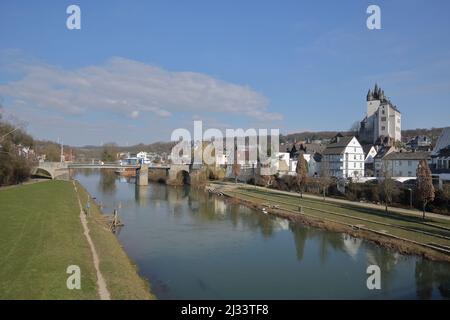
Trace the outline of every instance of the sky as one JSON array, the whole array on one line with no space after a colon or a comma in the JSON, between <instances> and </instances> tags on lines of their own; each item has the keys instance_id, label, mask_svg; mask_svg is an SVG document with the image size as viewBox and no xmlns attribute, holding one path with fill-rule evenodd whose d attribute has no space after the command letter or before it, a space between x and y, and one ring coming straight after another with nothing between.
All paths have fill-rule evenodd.
<instances>
[{"instance_id":1,"label":"sky","mask_svg":"<svg viewBox=\"0 0 450 320\"><path fill-rule=\"evenodd\" d=\"M450 126L450 0L430 0L265 1L207 0L175 1L91 1L43 1L1 0L0 5L0 99L4 118L21 123L35 138L59 141L73 145L98 145L109 142L125 145L170 140L173 129L184 128L193 131L193 120L203 120L203 128L245 128L278 128L283 134L302 131L347 130L366 115L366 92L377 83L402 113L402 129L441 127ZM67 6L77 4L81 10L81 30L69 30L66 26ZM381 30L369 30L365 24L369 14L365 11L373 3L381 8Z\"/></svg>"}]
</instances>

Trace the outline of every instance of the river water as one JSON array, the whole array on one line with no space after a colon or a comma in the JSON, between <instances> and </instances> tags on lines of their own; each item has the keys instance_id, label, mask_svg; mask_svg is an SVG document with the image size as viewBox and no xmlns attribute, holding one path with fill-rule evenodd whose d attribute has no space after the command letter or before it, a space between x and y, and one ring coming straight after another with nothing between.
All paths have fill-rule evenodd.
<instances>
[{"instance_id":1,"label":"river water","mask_svg":"<svg viewBox=\"0 0 450 320\"><path fill-rule=\"evenodd\" d=\"M119 208L120 219L125 225L117 235L128 255L138 266L140 275L150 280L152 292L160 299L393 299L436 299L449 298L450 278L450 264L433 262L414 256L404 256L371 243L342 234L293 224L286 220L269 216L196 189L187 187L170 187L163 184L153 184L143 187L136 187L134 183L118 177L109 171L86 171L77 173L76 177L103 208L105 213L111 213L114 208ZM368 290L366 282L369 276L366 272L369 265L379 265L381 272L381 289Z\"/></svg>"}]
</instances>

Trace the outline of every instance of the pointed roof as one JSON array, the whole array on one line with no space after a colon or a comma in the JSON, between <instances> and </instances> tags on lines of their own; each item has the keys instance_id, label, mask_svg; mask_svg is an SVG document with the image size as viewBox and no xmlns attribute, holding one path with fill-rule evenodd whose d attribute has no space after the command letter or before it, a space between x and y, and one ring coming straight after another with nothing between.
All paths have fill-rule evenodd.
<instances>
[{"instance_id":1,"label":"pointed roof","mask_svg":"<svg viewBox=\"0 0 450 320\"><path fill-rule=\"evenodd\" d=\"M353 136L344 136L346 137L342 137L337 141L338 142L330 143L323 152L324 155L326 155L341 154L345 149L353 138L356 138Z\"/></svg>"},{"instance_id":2,"label":"pointed roof","mask_svg":"<svg viewBox=\"0 0 450 320\"><path fill-rule=\"evenodd\" d=\"M444 128L441 134L438 139L434 148L431 155L433 156L437 156L439 154L440 150L448 147L449 145L450 147L450 127L445 127L447 128Z\"/></svg>"}]
</instances>

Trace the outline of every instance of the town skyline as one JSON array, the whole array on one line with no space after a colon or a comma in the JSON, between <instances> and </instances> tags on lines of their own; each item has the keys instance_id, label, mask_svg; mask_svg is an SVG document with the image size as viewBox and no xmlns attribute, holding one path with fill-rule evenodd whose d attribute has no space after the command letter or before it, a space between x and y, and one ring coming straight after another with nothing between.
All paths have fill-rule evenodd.
<instances>
[{"instance_id":1,"label":"town skyline","mask_svg":"<svg viewBox=\"0 0 450 320\"><path fill-rule=\"evenodd\" d=\"M0 245L0 300L157 300L146 304L147 311L165 314L171 318L196 317L222 318L247 317L278 319L284 313L298 315L302 310L295 300L450 300L450 44L448 40L450 0L425 1L357 0L212 1L122 0L95 1L47 0L4 0L0 2L0 223L3 229Z\"/></svg>"},{"instance_id":2,"label":"town skyline","mask_svg":"<svg viewBox=\"0 0 450 320\"><path fill-rule=\"evenodd\" d=\"M98 145L109 142L125 145L170 141L170 133L177 128L191 128L194 120L202 120L208 128L278 128L282 134L310 131L345 131L365 115L365 95L377 82L403 114L403 129L445 127L450 112L448 107L450 75L449 45L444 41L433 41L427 35L432 32L435 38L444 37L449 23L443 14L450 5L444 1L431 8L421 1L415 1L416 6L380 1L382 30L368 30L365 25L367 4L354 1L339 5L330 3L327 11L323 6L288 2L283 7L267 4L254 13L251 4L241 5L237 11L235 5L198 3L190 5L138 4L129 11L123 10L123 3L104 8L81 0L82 30L66 30L66 3L45 9L45 24L41 19L45 7L32 3L25 7L12 3L1 3L2 11L11 13L0 21L2 29L16 31L6 35L0 46L0 95L5 117L25 123L27 131L38 139L60 141L73 146ZM426 110L440 117L424 117L421 111L426 104ZM40 46L36 39L44 40L52 46ZM332 9L340 8L339 15Z\"/></svg>"}]
</instances>

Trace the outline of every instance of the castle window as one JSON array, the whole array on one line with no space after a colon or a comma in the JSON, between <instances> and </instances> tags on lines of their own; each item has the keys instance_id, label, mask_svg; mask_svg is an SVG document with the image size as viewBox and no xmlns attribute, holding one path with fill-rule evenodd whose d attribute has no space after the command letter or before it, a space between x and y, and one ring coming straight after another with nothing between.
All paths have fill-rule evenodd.
<instances>
[{"instance_id":1,"label":"castle window","mask_svg":"<svg viewBox=\"0 0 450 320\"><path fill-rule=\"evenodd\" d=\"M381 120L382 121L386 121L386 117L382 117Z\"/></svg>"},{"instance_id":2,"label":"castle window","mask_svg":"<svg viewBox=\"0 0 450 320\"><path fill-rule=\"evenodd\" d=\"M381 129L383 131L385 131L385 126L382 126Z\"/></svg>"}]
</instances>

